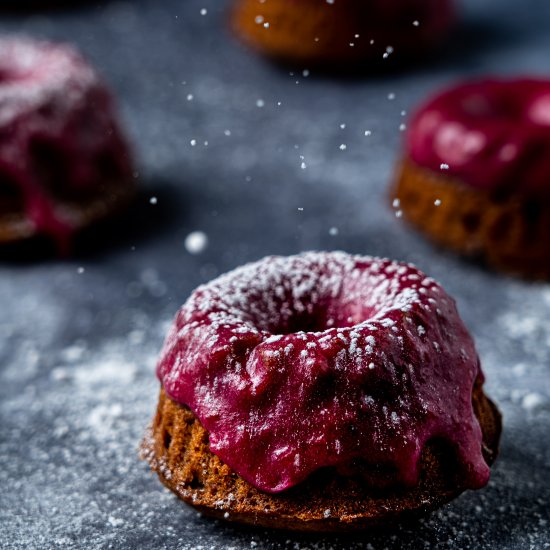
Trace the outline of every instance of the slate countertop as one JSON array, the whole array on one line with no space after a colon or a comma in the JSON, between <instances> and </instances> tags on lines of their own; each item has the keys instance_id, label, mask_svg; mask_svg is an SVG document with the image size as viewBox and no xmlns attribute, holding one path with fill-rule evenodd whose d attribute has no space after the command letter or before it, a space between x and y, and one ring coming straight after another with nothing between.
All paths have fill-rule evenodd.
<instances>
[{"instance_id":1,"label":"slate countertop","mask_svg":"<svg viewBox=\"0 0 550 550\"><path fill-rule=\"evenodd\" d=\"M183 549L306 548L550 548L550 286L506 278L434 248L400 222L387 205L387 187L395 167L407 111L436 88L464 77L485 74L550 74L550 5L546 0L464 2L462 29L439 57L404 72L340 78L279 68L247 51L226 31L225 2L210 0L139 0L95 5L93 1L65 11L0 13L0 29L75 42L99 68L118 95L122 118L135 147L142 195L138 211L117 237L70 260L0 263L0 548L179 548ZM288 254L310 249L341 249L411 261L440 281L456 299L463 318L475 337L487 378L487 390L503 410L505 427L500 456L487 489L465 495L424 521L392 531L349 538L305 536L242 528L202 518L167 491L136 455L139 441L154 412L159 387L154 375L155 361L172 315L194 287L234 267L269 254ZM189 254L184 242L192 231L204 231L209 243L200 254Z\"/></svg>"}]
</instances>

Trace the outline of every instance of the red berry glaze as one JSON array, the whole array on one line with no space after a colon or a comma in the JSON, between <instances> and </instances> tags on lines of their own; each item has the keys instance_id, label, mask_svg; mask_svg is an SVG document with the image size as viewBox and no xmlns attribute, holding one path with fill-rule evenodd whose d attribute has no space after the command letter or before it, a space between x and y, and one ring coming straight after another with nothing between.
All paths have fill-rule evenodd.
<instances>
[{"instance_id":1,"label":"red berry glaze","mask_svg":"<svg viewBox=\"0 0 550 550\"><path fill-rule=\"evenodd\" d=\"M64 201L83 201L102 193L104 184L116 182L120 185L130 184L132 169L129 151L115 119L111 97L96 73L82 57L69 46L18 38L0 39L0 201L17 196L29 225L29 234L46 234L54 238L60 249L66 251L77 225L57 204Z\"/></svg>"},{"instance_id":2,"label":"red berry glaze","mask_svg":"<svg viewBox=\"0 0 550 550\"><path fill-rule=\"evenodd\" d=\"M458 315L454 302L437 283L412 266L387 260L336 253L309 253L288 257L270 257L237 269L197 289L179 311L163 348L157 372L165 391L172 399L189 407L208 431L211 451L249 483L264 491L276 493L296 485L320 468L331 466L346 474L360 467L372 484L377 485L376 467L382 465L396 471L393 481L413 485L418 481L420 452L431 438L444 438L454 450L465 487L478 488L488 483L489 469L483 458L481 429L471 407L472 391L475 379L482 376L474 344Z\"/></svg>"},{"instance_id":3,"label":"red berry glaze","mask_svg":"<svg viewBox=\"0 0 550 550\"><path fill-rule=\"evenodd\" d=\"M462 84L437 95L420 108L410 123L406 146L409 158L418 165L444 174L457 177L466 184L485 190L504 189L530 193L550 194L550 80L534 79L513 80L484 80Z\"/></svg>"}]
</instances>

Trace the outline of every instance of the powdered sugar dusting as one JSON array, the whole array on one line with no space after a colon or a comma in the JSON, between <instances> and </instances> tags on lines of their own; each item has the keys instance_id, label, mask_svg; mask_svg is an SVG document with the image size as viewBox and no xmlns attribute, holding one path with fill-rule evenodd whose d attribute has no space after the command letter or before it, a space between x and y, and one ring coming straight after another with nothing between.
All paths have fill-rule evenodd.
<instances>
[{"instance_id":1,"label":"powdered sugar dusting","mask_svg":"<svg viewBox=\"0 0 550 550\"><path fill-rule=\"evenodd\" d=\"M422 446L435 434L454 442L468 487L481 487L488 481L488 468L481 455L481 433L469 404L473 383L480 370L474 345L458 317L454 303L438 285L411 265L342 253L311 253L288 257L271 257L237 269L197 289L181 309L165 343L157 372L168 395L193 409L210 434L210 449L250 483L267 492L279 492L298 483L323 466L343 467L358 457L370 464L391 463L396 467L398 481L414 484ZM361 438L349 436L361 425ZM300 451L301 460L297 465L293 458Z\"/></svg>"},{"instance_id":2,"label":"powdered sugar dusting","mask_svg":"<svg viewBox=\"0 0 550 550\"><path fill-rule=\"evenodd\" d=\"M85 64L71 47L63 45L54 46L50 43L18 38L0 40L0 125L10 124L25 111L35 112L37 108L55 104L62 108L68 104L77 104L86 100L86 89L99 84L97 75L89 65Z\"/></svg>"}]
</instances>

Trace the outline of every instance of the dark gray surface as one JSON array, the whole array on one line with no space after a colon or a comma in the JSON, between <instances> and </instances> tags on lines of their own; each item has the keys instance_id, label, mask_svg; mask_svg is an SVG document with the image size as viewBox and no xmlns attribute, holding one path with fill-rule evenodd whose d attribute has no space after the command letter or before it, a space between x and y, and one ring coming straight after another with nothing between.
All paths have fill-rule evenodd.
<instances>
[{"instance_id":1,"label":"dark gray surface","mask_svg":"<svg viewBox=\"0 0 550 550\"><path fill-rule=\"evenodd\" d=\"M386 206L386 192L401 137L402 114L437 86L474 73L550 73L550 4L545 0L468 2L463 30L442 58L413 70L367 78L331 78L278 68L247 52L231 39L225 28L224 3L214 0L142 0L40 15L0 15L1 30L18 31L76 42L95 62L118 93L123 116L138 153L141 185L159 202L141 207L142 223L133 223L114 244L73 260L0 265L0 546L4 548L364 548L549 548L550 452L550 285L513 281L434 249L400 223ZM334 248L413 261L441 282L457 299L463 317L475 335L488 380L487 390L498 402L506 418L501 454L488 489L465 495L424 522L391 532L354 538L310 537L242 529L204 519L169 493L137 458L138 442L154 411L157 394L154 363L169 321L189 292L199 283L240 264L270 254ZM184 247L185 236L196 229L207 233L210 245L199 255L190 255Z\"/></svg>"}]
</instances>

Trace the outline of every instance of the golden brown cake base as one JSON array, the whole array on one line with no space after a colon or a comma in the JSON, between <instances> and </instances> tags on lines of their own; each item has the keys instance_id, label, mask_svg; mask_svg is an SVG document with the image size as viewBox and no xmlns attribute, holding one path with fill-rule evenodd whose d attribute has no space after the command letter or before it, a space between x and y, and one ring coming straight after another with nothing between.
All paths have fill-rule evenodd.
<instances>
[{"instance_id":1,"label":"golden brown cake base","mask_svg":"<svg viewBox=\"0 0 550 550\"><path fill-rule=\"evenodd\" d=\"M131 183L123 182L116 182L105 187L99 195L88 199L76 200L54 200L55 207L60 216L71 224L75 231L79 231L95 223L108 218L115 214L127 206L135 196L136 192L135 186ZM31 239L38 236L37 229L24 211L22 201L16 199L0 200L0 245Z\"/></svg>"},{"instance_id":2,"label":"golden brown cake base","mask_svg":"<svg viewBox=\"0 0 550 550\"><path fill-rule=\"evenodd\" d=\"M422 472L419 484L413 488L372 489L362 479L337 475L333 470L320 471L305 482L283 493L274 495L261 492L242 479L209 450L208 434L190 410L172 401L161 388L156 417L142 444L142 457L147 459L164 484L182 499L207 515L256 526L305 531L347 531L394 524L395 522L424 515L456 497L464 490L456 473L453 454L440 440L429 443L422 457ZM478 386L474 389L473 406L483 430L484 456L490 465L496 457L501 428L501 418L497 409Z\"/></svg>"},{"instance_id":3,"label":"golden brown cake base","mask_svg":"<svg viewBox=\"0 0 550 550\"><path fill-rule=\"evenodd\" d=\"M231 24L235 34L253 48L263 54L284 62L306 63L308 67L328 64L332 66L355 65L360 61L374 61L380 64L414 56L439 39L428 29L412 26L408 29L387 29L386 33L379 24L374 24L368 6L356 0L338 0L331 5L323 0L235 0L231 17ZM394 46L388 59L383 58L388 46Z\"/></svg>"},{"instance_id":4,"label":"golden brown cake base","mask_svg":"<svg viewBox=\"0 0 550 550\"><path fill-rule=\"evenodd\" d=\"M391 201L398 198L403 217L435 242L465 255L481 257L490 265L498 269L515 274L532 278L550 278L550 197L542 198L522 195L518 193L498 194L470 187L453 178L419 167L407 159L402 164L391 194Z\"/></svg>"}]
</instances>

